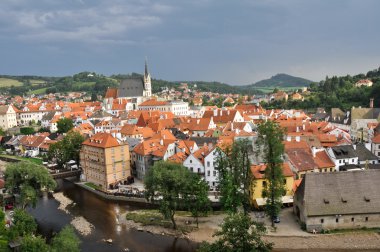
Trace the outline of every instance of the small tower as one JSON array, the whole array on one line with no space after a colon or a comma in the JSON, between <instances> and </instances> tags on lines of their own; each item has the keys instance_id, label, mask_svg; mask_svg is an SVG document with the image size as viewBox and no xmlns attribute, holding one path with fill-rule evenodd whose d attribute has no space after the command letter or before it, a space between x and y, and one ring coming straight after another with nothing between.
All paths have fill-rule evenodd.
<instances>
[{"instance_id":1,"label":"small tower","mask_svg":"<svg viewBox=\"0 0 380 252\"><path fill-rule=\"evenodd\" d=\"M148 71L147 61L145 58L145 69L143 81L144 81L144 96L146 97L150 97L152 93L151 92L151 77Z\"/></svg>"}]
</instances>

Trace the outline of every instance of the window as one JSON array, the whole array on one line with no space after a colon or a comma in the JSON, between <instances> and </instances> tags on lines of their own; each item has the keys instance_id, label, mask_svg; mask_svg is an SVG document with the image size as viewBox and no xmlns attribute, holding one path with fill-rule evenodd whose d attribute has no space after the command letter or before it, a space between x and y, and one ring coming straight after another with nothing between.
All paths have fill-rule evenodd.
<instances>
[{"instance_id":1,"label":"window","mask_svg":"<svg viewBox=\"0 0 380 252\"><path fill-rule=\"evenodd\" d=\"M351 221L354 222L354 218L351 218Z\"/></svg>"},{"instance_id":2,"label":"window","mask_svg":"<svg viewBox=\"0 0 380 252\"><path fill-rule=\"evenodd\" d=\"M210 167L210 163L211 162L207 161L207 167Z\"/></svg>"},{"instance_id":3,"label":"window","mask_svg":"<svg viewBox=\"0 0 380 252\"><path fill-rule=\"evenodd\" d=\"M365 221L368 221L368 217L365 217Z\"/></svg>"},{"instance_id":4,"label":"window","mask_svg":"<svg viewBox=\"0 0 380 252\"><path fill-rule=\"evenodd\" d=\"M263 181L262 184L263 187L266 187L267 183L266 181Z\"/></svg>"},{"instance_id":5,"label":"window","mask_svg":"<svg viewBox=\"0 0 380 252\"><path fill-rule=\"evenodd\" d=\"M324 219L320 219L320 223L324 224L322 223L324 223Z\"/></svg>"},{"instance_id":6,"label":"window","mask_svg":"<svg viewBox=\"0 0 380 252\"><path fill-rule=\"evenodd\" d=\"M336 223L340 222L339 221L339 218L336 218Z\"/></svg>"},{"instance_id":7,"label":"window","mask_svg":"<svg viewBox=\"0 0 380 252\"><path fill-rule=\"evenodd\" d=\"M193 172L193 168L191 166L190 171Z\"/></svg>"},{"instance_id":8,"label":"window","mask_svg":"<svg viewBox=\"0 0 380 252\"><path fill-rule=\"evenodd\" d=\"M207 171L207 176L210 176L210 170Z\"/></svg>"},{"instance_id":9,"label":"window","mask_svg":"<svg viewBox=\"0 0 380 252\"><path fill-rule=\"evenodd\" d=\"M216 176L216 171L214 169L213 174L213 176Z\"/></svg>"},{"instance_id":10,"label":"window","mask_svg":"<svg viewBox=\"0 0 380 252\"><path fill-rule=\"evenodd\" d=\"M199 169L198 167L197 172L200 173L200 168Z\"/></svg>"},{"instance_id":11,"label":"window","mask_svg":"<svg viewBox=\"0 0 380 252\"><path fill-rule=\"evenodd\" d=\"M354 162L354 159L352 159L352 162Z\"/></svg>"},{"instance_id":12,"label":"window","mask_svg":"<svg viewBox=\"0 0 380 252\"><path fill-rule=\"evenodd\" d=\"M192 163L192 160L190 160L190 163Z\"/></svg>"},{"instance_id":13,"label":"window","mask_svg":"<svg viewBox=\"0 0 380 252\"><path fill-rule=\"evenodd\" d=\"M285 185L287 181L286 180L285 178L283 181L283 182Z\"/></svg>"}]
</instances>

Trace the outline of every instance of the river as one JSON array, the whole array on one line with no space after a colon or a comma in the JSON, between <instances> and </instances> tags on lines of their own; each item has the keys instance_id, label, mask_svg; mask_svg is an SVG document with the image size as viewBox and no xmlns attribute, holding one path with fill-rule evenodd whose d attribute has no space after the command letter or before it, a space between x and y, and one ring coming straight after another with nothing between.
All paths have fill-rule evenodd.
<instances>
[{"instance_id":1,"label":"river","mask_svg":"<svg viewBox=\"0 0 380 252\"><path fill-rule=\"evenodd\" d=\"M171 237L152 234L135 230L128 230L125 226L119 225L117 219L118 213L123 213L127 211L140 209L132 203L118 203L111 201L105 200L94 194L83 189L68 181L62 180L58 180L58 190L77 204L69 208L70 214L57 209L59 204L55 199L47 195L43 196L39 201L35 209L29 209L30 213L35 217L39 226L39 232L48 238L51 237L53 232L58 232L61 228L70 223L74 216L83 216L96 227L90 235L85 237L81 236L81 249L85 252L123 251L127 248L132 252L143 252L147 251L168 252L191 252L196 250L197 244L184 239L178 239ZM112 245L105 243L103 239L113 239Z\"/></svg>"}]
</instances>

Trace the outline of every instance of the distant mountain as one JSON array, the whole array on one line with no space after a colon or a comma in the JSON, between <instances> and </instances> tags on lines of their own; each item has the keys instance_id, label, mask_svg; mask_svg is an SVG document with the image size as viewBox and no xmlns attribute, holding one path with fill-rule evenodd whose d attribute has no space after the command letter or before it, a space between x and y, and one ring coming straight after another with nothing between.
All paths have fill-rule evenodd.
<instances>
[{"instance_id":1,"label":"distant mountain","mask_svg":"<svg viewBox=\"0 0 380 252\"><path fill-rule=\"evenodd\" d=\"M293 76L281 73L282 74L277 74L269 79L262 80L248 86L253 87L306 87L310 85L313 81L308 80L303 78Z\"/></svg>"}]
</instances>

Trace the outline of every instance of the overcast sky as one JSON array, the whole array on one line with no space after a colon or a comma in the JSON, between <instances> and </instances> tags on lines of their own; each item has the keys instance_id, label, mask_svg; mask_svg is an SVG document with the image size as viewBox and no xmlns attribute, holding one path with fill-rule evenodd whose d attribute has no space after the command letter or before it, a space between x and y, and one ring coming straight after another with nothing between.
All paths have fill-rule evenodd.
<instances>
[{"instance_id":1,"label":"overcast sky","mask_svg":"<svg viewBox=\"0 0 380 252\"><path fill-rule=\"evenodd\" d=\"M61 76L74 74L83 71L93 71L107 75L119 73L143 72L145 56L147 57L151 74L155 78L170 80L195 80L218 81L234 84L248 84L271 76L277 73L285 73L318 81L329 75L340 75L361 73L380 67L380 1L376 0L176 0L6 0L0 0L0 74Z\"/></svg>"}]
</instances>

